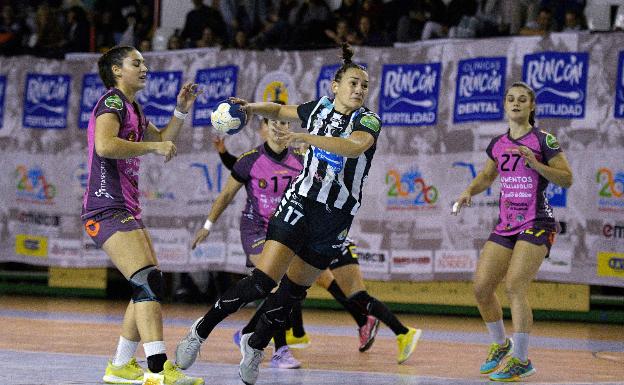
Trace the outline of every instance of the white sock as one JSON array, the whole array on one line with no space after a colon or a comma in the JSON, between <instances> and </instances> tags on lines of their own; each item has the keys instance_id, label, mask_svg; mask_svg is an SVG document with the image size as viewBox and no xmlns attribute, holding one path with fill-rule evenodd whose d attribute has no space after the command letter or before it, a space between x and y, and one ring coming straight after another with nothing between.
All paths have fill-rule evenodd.
<instances>
[{"instance_id":1,"label":"white sock","mask_svg":"<svg viewBox=\"0 0 624 385\"><path fill-rule=\"evenodd\" d=\"M528 358L529 333L513 333L513 338L514 344L512 356L517 358L524 362L526 362Z\"/></svg>"},{"instance_id":2,"label":"white sock","mask_svg":"<svg viewBox=\"0 0 624 385\"><path fill-rule=\"evenodd\" d=\"M134 356L139 343L138 341L133 341L126 339L122 336L120 336L116 352L112 362L113 366L122 366L128 363Z\"/></svg>"},{"instance_id":3,"label":"white sock","mask_svg":"<svg viewBox=\"0 0 624 385\"><path fill-rule=\"evenodd\" d=\"M494 322L485 322L490 336L494 342L500 345L504 344L506 340L504 325L503 320L501 319Z\"/></svg>"},{"instance_id":4,"label":"white sock","mask_svg":"<svg viewBox=\"0 0 624 385\"><path fill-rule=\"evenodd\" d=\"M154 341L152 342L144 343L143 346L145 353L146 357L149 357L158 354L166 354L166 349L164 341Z\"/></svg>"}]
</instances>

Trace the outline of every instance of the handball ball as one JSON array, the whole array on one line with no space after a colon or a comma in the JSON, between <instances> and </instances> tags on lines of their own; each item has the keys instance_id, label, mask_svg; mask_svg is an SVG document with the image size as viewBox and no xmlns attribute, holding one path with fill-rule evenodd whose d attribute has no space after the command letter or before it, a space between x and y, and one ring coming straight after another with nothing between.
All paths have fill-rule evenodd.
<instances>
[{"instance_id":1,"label":"handball ball","mask_svg":"<svg viewBox=\"0 0 624 385\"><path fill-rule=\"evenodd\" d=\"M240 109L240 105L227 100L217 103L215 110L211 114L211 124L217 131L231 135L232 135L240 131L245 125L247 121L246 113Z\"/></svg>"}]
</instances>

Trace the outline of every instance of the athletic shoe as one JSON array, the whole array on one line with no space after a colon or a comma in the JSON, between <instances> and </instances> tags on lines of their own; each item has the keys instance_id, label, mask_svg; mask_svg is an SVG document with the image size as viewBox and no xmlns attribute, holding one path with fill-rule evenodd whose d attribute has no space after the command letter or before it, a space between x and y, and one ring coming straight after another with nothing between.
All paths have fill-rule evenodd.
<instances>
[{"instance_id":1,"label":"athletic shoe","mask_svg":"<svg viewBox=\"0 0 624 385\"><path fill-rule=\"evenodd\" d=\"M293 356L291 351L287 345L281 347L273 354L270 365L272 368L285 369L295 369L300 367L301 363Z\"/></svg>"},{"instance_id":2,"label":"athletic shoe","mask_svg":"<svg viewBox=\"0 0 624 385\"><path fill-rule=\"evenodd\" d=\"M410 358L415 349L419 339L422 333L422 330L408 327L408 332L404 334L397 335L398 351L398 359L397 357L398 364L401 364Z\"/></svg>"},{"instance_id":3,"label":"athletic shoe","mask_svg":"<svg viewBox=\"0 0 624 385\"><path fill-rule=\"evenodd\" d=\"M365 352L371 347L374 342L376 335L378 331L379 324L379 320L374 317L369 315L366 322L363 326L358 329L359 333L359 343L360 341L359 350L361 352Z\"/></svg>"},{"instance_id":4,"label":"athletic shoe","mask_svg":"<svg viewBox=\"0 0 624 385\"><path fill-rule=\"evenodd\" d=\"M110 360L108 362L103 379L104 383L115 384L143 384L144 369L137 363L136 358L132 358L129 362L124 365L118 366L114 366Z\"/></svg>"},{"instance_id":5,"label":"athletic shoe","mask_svg":"<svg viewBox=\"0 0 624 385\"><path fill-rule=\"evenodd\" d=\"M294 336L292 328L287 330L286 331L286 341L287 345L291 348L298 349L302 349L307 347L310 345L311 341L307 333L300 337Z\"/></svg>"},{"instance_id":6,"label":"athletic shoe","mask_svg":"<svg viewBox=\"0 0 624 385\"><path fill-rule=\"evenodd\" d=\"M187 369L194 363L200 351L201 345L205 340L197 335L196 327L203 318L198 318L192 325L186 336L179 342L176 348L176 357L175 362L178 367L182 369Z\"/></svg>"},{"instance_id":7,"label":"athletic shoe","mask_svg":"<svg viewBox=\"0 0 624 385\"><path fill-rule=\"evenodd\" d=\"M242 334L242 330L237 330L233 335L233 341L235 345L239 348L240 348L240 343Z\"/></svg>"},{"instance_id":8,"label":"athletic shoe","mask_svg":"<svg viewBox=\"0 0 624 385\"><path fill-rule=\"evenodd\" d=\"M493 372L500 366L503 361L505 357L511 355L513 348L513 340L507 337L505 343L502 345L495 343L491 343L488 355L485 361L480 368L480 374L488 374Z\"/></svg>"},{"instance_id":9,"label":"athletic shoe","mask_svg":"<svg viewBox=\"0 0 624 385\"><path fill-rule=\"evenodd\" d=\"M240 349L242 356L239 367L239 375L242 381L247 385L254 385L257 380L259 372L259 367L264 357L264 351L250 347L248 343L249 339L253 333L242 334Z\"/></svg>"},{"instance_id":10,"label":"athletic shoe","mask_svg":"<svg viewBox=\"0 0 624 385\"><path fill-rule=\"evenodd\" d=\"M178 366L167 360L164 364L163 370L157 374L164 376L164 385L204 385L204 381L202 378L192 377L186 375L182 372Z\"/></svg>"},{"instance_id":11,"label":"athletic shoe","mask_svg":"<svg viewBox=\"0 0 624 385\"><path fill-rule=\"evenodd\" d=\"M504 368L497 372L490 375L489 379L493 381L511 382L516 381L520 381L522 378L530 376L536 373L535 369L532 365L531 361L527 359L527 361L523 362L519 359L515 357L511 357L507 362L504 367Z\"/></svg>"}]
</instances>

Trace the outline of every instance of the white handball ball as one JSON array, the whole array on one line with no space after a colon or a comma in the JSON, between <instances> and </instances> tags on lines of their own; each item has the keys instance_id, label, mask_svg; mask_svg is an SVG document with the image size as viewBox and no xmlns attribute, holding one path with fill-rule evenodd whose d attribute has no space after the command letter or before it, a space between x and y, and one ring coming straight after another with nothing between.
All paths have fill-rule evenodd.
<instances>
[{"instance_id":1,"label":"white handball ball","mask_svg":"<svg viewBox=\"0 0 624 385\"><path fill-rule=\"evenodd\" d=\"M228 100L225 100L217 103L215 110L211 113L211 125L218 131L230 135L236 134L238 132L244 127L247 122L247 114L240 108L241 106Z\"/></svg>"}]
</instances>

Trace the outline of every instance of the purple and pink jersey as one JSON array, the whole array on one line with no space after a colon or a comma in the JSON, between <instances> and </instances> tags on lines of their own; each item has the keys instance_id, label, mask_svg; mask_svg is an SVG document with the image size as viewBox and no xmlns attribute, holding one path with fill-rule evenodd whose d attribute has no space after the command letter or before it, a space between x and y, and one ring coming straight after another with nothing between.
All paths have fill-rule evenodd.
<instances>
[{"instance_id":1,"label":"purple and pink jersey","mask_svg":"<svg viewBox=\"0 0 624 385\"><path fill-rule=\"evenodd\" d=\"M516 234L531 227L555 231L557 227L552 208L546 196L546 190L549 182L537 172L526 165L518 151L518 146L525 146L532 150L537 160L545 164L562 151L553 135L533 128L530 132L518 139L512 139L508 132L493 139L486 150L489 157L496 163L500 178L499 221L493 232L505 236Z\"/></svg>"},{"instance_id":2,"label":"purple and pink jersey","mask_svg":"<svg viewBox=\"0 0 624 385\"><path fill-rule=\"evenodd\" d=\"M115 88L110 88L98 101L90 117L87 130L88 142L88 183L83 199L82 218L85 219L111 208L119 208L127 210L138 219L140 218L139 191L138 185L140 160L137 156L125 159L110 159L99 156L95 150L95 123L98 116L107 113L115 114L118 118L120 123L118 138L134 142L141 142L149 123L137 104L129 101L121 91Z\"/></svg>"},{"instance_id":3,"label":"purple and pink jersey","mask_svg":"<svg viewBox=\"0 0 624 385\"><path fill-rule=\"evenodd\" d=\"M266 231L269 220L278 206L284 192L295 178L299 175L303 167L301 157L290 148L282 154L276 154L265 143L241 155L233 166L232 177L245 186L247 193L246 207L242 213L241 227L254 226L260 226Z\"/></svg>"}]
</instances>

